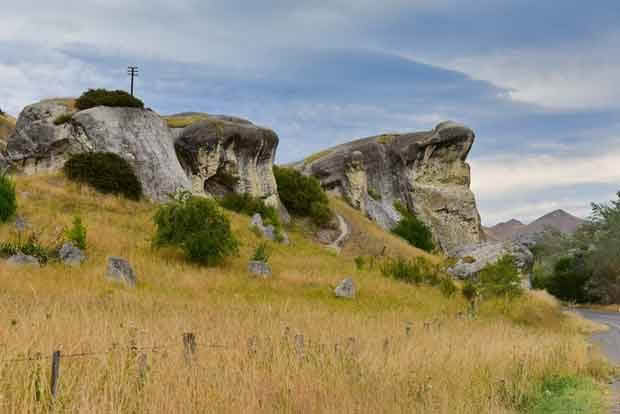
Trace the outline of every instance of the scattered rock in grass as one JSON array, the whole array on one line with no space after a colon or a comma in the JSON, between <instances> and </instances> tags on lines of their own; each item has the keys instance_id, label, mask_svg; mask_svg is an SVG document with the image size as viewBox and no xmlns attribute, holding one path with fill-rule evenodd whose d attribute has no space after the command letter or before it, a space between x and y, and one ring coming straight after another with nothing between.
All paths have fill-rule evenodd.
<instances>
[{"instance_id":1,"label":"scattered rock in grass","mask_svg":"<svg viewBox=\"0 0 620 414\"><path fill-rule=\"evenodd\" d=\"M10 257L7 261L8 264L13 265L19 266L28 265L37 267L41 267L39 261L35 256L24 255L23 253L18 253Z\"/></svg>"},{"instance_id":2,"label":"scattered rock in grass","mask_svg":"<svg viewBox=\"0 0 620 414\"><path fill-rule=\"evenodd\" d=\"M278 235L275 226L271 225L265 226L263 222L262 217L259 213L253 215L250 225L250 228L256 228L263 236L269 240L273 241L277 241L283 244L288 245L290 242L288 236L284 231L280 230Z\"/></svg>"},{"instance_id":3,"label":"scattered rock in grass","mask_svg":"<svg viewBox=\"0 0 620 414\"><path fill-rule=\"evenodd\" d=\"M63 245L59 251L59 257L62 263L69 266L75 267L79 267L86 258L84 253L80 248L75 247L72 243L68 242L63 244Z\"/></svg>"},{"instance_id":4,"label":"scattered rock in grass","mask_svg":"<svg viewBox=\"0 0 620 414\"><path fill-rule=\"evenodd\" d=\"M136 283L136 277L134 272L129 262L122 258L116 257L109 257L107 271L106 275L108 279L118 282L125 283L131 287L135 287Z\"/></svg>"},{"instance_id":5,"label":"scattered rock in grass","mask_svg":"<svg viewBox=\"0 0 620 414\"><path fill-rule=\"evenodd\" d=\"M31 227L31 226L27 219L23 217L18 215L15 219L15 227L18 232L22 232L26 231L26 229Z\"/></svg>"},{"instance_id":6,"label":"scattered rock in grass","mask_svg":"<svg viewBox=\"0 0 620 414\"><path fill-rule=\"evenodd\" d=\"M335 288L334 293L337 297L351 299L355 298L356 294L356 289L354 281L350 277L344 280Z\"/></svg>"},{"instance_id":7,"label":"scattered rock in grass","mask_svg":"<svg viewBox=\"0 0 620 414\"><path fill-rule=\"evenodd\" d=\"M268 263L261 261L257 261L253 260L248 263L248 270L251 275L262 278L268 278L272 276L271 268Z\"/></svg>"}]
</instances>

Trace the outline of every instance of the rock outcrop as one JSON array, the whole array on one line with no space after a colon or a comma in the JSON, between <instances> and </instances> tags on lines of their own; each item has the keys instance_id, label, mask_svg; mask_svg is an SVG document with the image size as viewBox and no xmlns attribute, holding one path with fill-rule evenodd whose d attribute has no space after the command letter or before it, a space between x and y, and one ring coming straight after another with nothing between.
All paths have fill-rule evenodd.
<instances>
[{"instance_id":1,"label":"rock outcrop","mask_svg":"<svg viewBox=\"0 0 620 414\"><path fill-rule=\"evenodd\" d=\"M63 101L44 101L25 108L20 115L15 130L8 139L7 148L7 158L19 169L26 174L59 170L71 154L86 152L113 152L127 160L134 168L146 196L153 200L166 200L168 195L182 188L189 189L189 181L183 171L174 151L172 135L164 120L155 113L149 110L134 108L121 108L97 107L77 112L71 112L71 108ZM63 115L72 115L65 123L53 122Z\"/></svg>"},{"instance_id":2,"label":"rock outcrop","mask_svg":"<svg viewBox=\"0 0 620 414\"><path fill-rule=\"evenodd\" d=\"M466 159L474 142L475 134L470 128L449 121L438 124L433 131L402 134L383 135L359 140L338 146L310 157L304 161L291 165L304 173L314 176L320 180L324 188L344 196L353 205L385 228L392 228L401 218L393 204L398 201L415 214L431 228L436 242L444 251L449 252L465 245L480 243L484 238L474 196L470 189L470 169Z\"/></svg>"},{"instance_id":3,"label":"rock outcrop","mask_svg":"<svg viewBox=\"0 0 620 414\"><path fill-rule=\"evenodd\" d=\"M264 200L266 204L280 209L284 216L288 217L280 202L273 170L273 163L279 139L272 130L257 126L246 120L220 115L201 120L186 127L179 133L175 143L175 148L181 164L191 181L192 191L196 194L206 194L220 196L230 192L247 193Z\"/></svg>"},{"instance_id":4,"label":"rock outcrop","mask_svg":"<svg viewBox=\"0 0 620 414\"><path fill-rule=\"evenodd\" d=\"M455 265L448 269L448 272L457 277L462 279L466 279L475 275L486 266L494 263L506 255L510 255L515 258L515 263L521 275L524 287L530 288L530 276L534 262L534 257L532 253L526 245L513 241L507 241L503 242L489 242L466 246L456 250L452 253L457 261Z\"/></svg>"}]
</instances>

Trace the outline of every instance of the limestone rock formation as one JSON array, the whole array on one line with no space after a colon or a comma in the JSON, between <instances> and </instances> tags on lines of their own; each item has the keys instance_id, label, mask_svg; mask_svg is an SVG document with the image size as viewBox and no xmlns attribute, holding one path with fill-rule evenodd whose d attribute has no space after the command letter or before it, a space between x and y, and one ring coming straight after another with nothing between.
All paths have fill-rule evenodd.
<instances>
[{"instance_id":1,"label":"limestone rock formation","mask_svg":"<svg viewBox=\"0 0 620 414\"><path fill-rule=\"evenodd\" d=\"M482 242L484 238L474 196L470 189L470 169L466 160L475 138L474 132L468 127L449 121L438 124L432 131L402 134L383 135L359 140L326 150L292 166L306 174L314 176L320 180L324 188L344 196L351 205L359 209L386 229L394 226L401 217L393 206L396 201L400 202L416 215L431 228L436 242L445 251L450 252L461 246Z\"/></svg>"},{"instance_id":2,"label":"limestone rock formation","mask_svg":"<svg viewBox=\"0 0 620 414\"><path fill-rule=\"evenodd\" d=\"M134 167L137 177L141 181L145 195L153 200L166 200L168 195L180 189L189 189L189 181L182 169L174 151L172 134L163 119L150 110L134 108L121 108L97 107L73 113L64 101L44 101L25 108L20 115L14 133L8 138L7 149L8 159L25 173L31 174L43 171L52 171L60 169L71 154L83 152L113 152L124 158ZM63 114L71 114L71 120L58 125L53 122Z\"/></svg>"},{"instance_id":3,"label":"limestone rock formation","mask_svg":"<svg viewBox=\"0 0 620 414\"><path fill-rule=\"evenodd\" d=\"M255 197L262 198L266 204L281 209L286 219L288 216L281 205L272 168L279 139L277 135L271 130L254 125L248 121L232 117L214 116L191 124L180 132L175 142L175 148L181 164L191 181L192 191L196 194L207 194L218 196L231 192L248 193Z\"/></svg>"},{"instance_id":4,"label":"limestone rock formation","mask_svg":"<svg viewBox=\"0 0 620 414\"><path fill-rule=\"evenodd\" d=\"M488 242L465 246L453 252L454 258L458 259L455 265L448 269L448 272L457 277L462 279L466 279L472 277L489 264L493 264L506 255L510 255L514 257L516 265L522 277L524 287L530 288L529 283L530 276L534 262L534 257L532 253L526 245L513 241L506 241L504 242Z\"/></svg>"}]
</instances>

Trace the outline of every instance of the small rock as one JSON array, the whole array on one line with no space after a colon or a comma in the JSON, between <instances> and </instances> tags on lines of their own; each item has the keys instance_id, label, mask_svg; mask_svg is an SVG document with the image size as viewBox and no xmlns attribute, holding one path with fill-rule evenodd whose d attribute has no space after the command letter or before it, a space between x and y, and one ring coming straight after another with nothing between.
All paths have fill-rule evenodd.
<instances>
[{"instance_id":1,"label":"small rock","mask_svg":"<svg viewBox=\"0 0 620 414\"><path fill-rule=\"evenodd\" d=\"M350 277L344 280L335 288L334 293L337 297L350 299L355 298L356 294L356 289L354 281Z\"/></svg>"},{"instance_id":2,"label":"small rock","mask_svg":"<svg viewBox=\"0 0 620 414\"><path fill-rule=\"evenodd\" d=\"M31 265L36 267L40 267L39 261L36 257L25 255L22 253L18 253L18 254L11 256L7 261L8 264L17 266L26 265Z\"/></svg>"},{"instance_id":3,"label":"small rock","mask_svg":"<svg viewBox=\"0 0 620 414\"><path fill-rule=\"evenodd\" d=\"M122 258L116 257L109 257L108 259L107 278L114 281L119 282L125 283L131 287L135 287L136 283L136 277L134 272L129 262Z\"/></svg>"},{"instance_id":4,"label":"small rock","mask_svg":"<svg viewBox=\"0 0 620 414\"><path fill-rule=\"evenodd\" d=\"M31 227L30 223L24 217L20 216L16 216L15 221L15 228L16 228L18 232L24 232L27 228Z\"/></svg>"},{"instance_id":5,"label":"small rock","mask_svg":"<svg viewBox=\"0 0 620 414\"><path fill-rule=\"evenodd\" d=\"M253 276L264 278L268 278L272 276L271 267L266 262L253 260L249 262L248 266L248 270Z\"/></svg>"},{"instance_id":6,"label":"small rock","mask_svg":"<svg viewBox=\"0 0 620 414\"><path fill-rule=\"evenodd\" d=\"M76 247L71 243L64 243L59 252L59 256L62 263L66 265L75 267L79 267L86 258L84 252L80 249Z\"/></svg>"},{"instance_id":7,"label":"small rock","mask_svg":"<svg viewBox=\"0 0 620 414\"><path fill-rule=\"evenodd\" d=\"M259 228L262 228L263 226L263 221L261 216L259 213L255 213L252 217L250 227L255 226Z\"/></svg>"}]
</instances>

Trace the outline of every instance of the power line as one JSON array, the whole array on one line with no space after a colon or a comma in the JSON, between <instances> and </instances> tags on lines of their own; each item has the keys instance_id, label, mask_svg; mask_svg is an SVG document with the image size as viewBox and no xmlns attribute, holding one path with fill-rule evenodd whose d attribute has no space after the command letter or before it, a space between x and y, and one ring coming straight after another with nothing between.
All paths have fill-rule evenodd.
<instances>
[{"instance_id":1,"label":"power line","mask_svg":"<svg viewBox=\"0 0 620 414\"><path fill-rule=\"evenodd\" d=\"M139 70L137 66L129 66L128 69L128 74L131 78L131 96L135 95L134 94L134 78L137 77L138 77L138 72Z\"/></svg>"}]
</instances>

